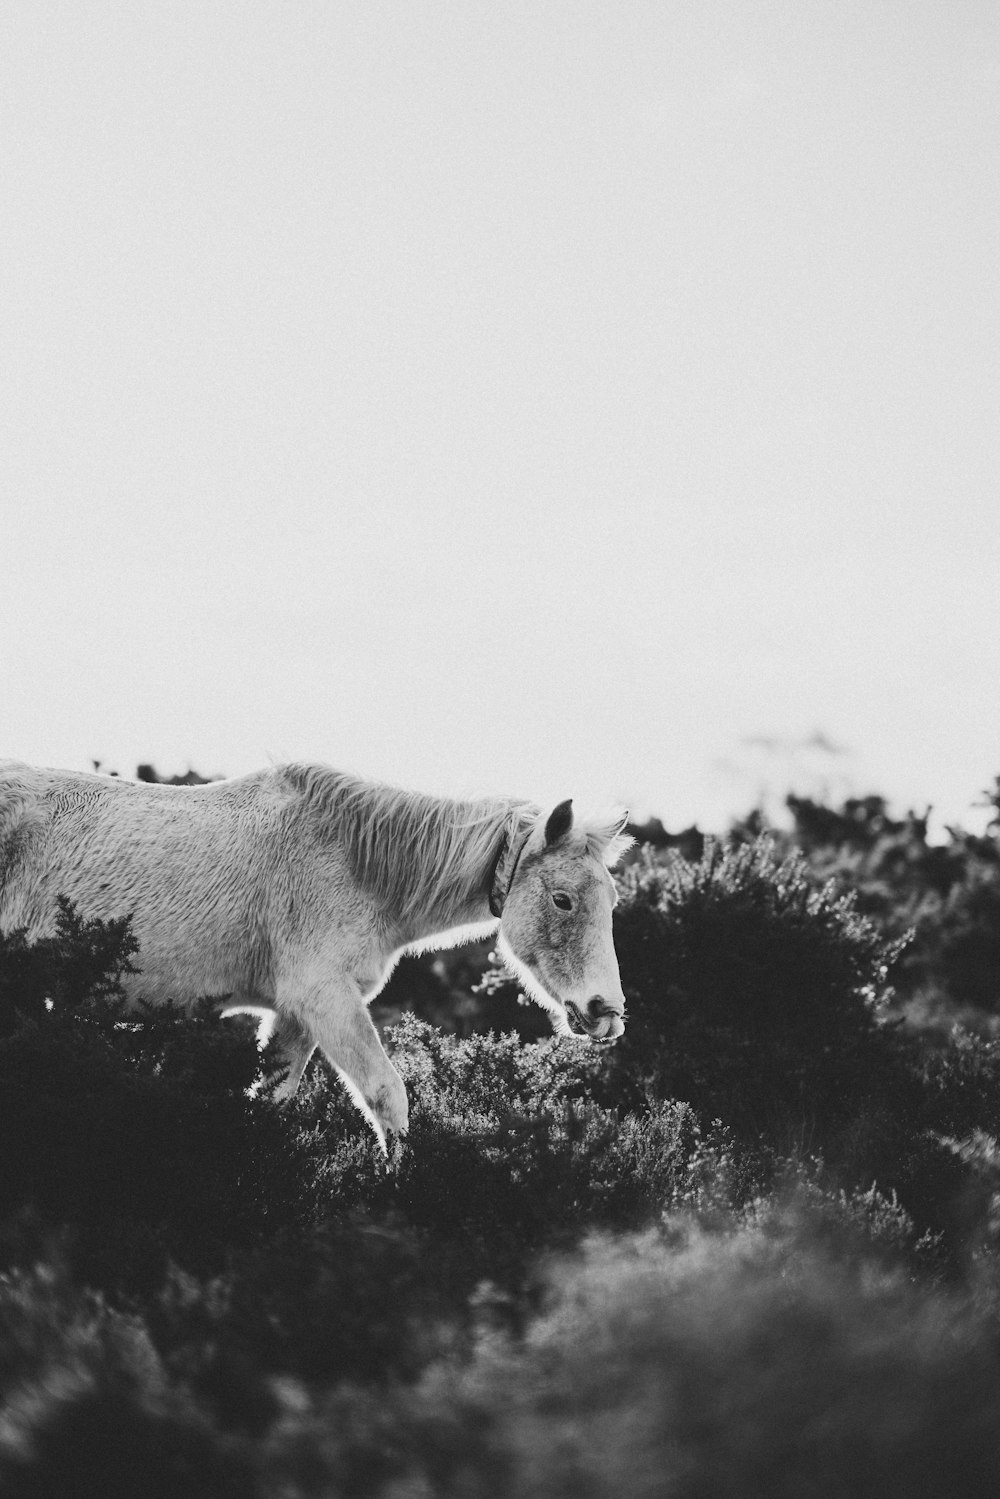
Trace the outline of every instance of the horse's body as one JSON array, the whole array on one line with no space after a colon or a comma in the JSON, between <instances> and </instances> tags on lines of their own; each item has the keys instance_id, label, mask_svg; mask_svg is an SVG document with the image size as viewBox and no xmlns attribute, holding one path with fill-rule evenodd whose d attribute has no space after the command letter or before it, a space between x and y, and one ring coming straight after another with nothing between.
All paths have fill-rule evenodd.
<instances>
[{"instance_id":1,"label":"horse's body","mask_svg":"<svg viewBox=\"0 0 1000 1499\"><path fill-rule=\"evenodd\" d=\"M274 1040L289 1071L282 1092L293 1095L313 1048L320 1045L383 1140L386 1130L406 1130L407 1094L370 1021L366 1004L381 988L401 952L422 946L447 946L498 930L500 951L536 1000L550 1009L556 1029L611 1041L623 1032L624 1003L611 936L612 882L606 871L623 847L620 819L574 827L569 802L544 817L532 803L509 799L458 802L403 792L318 766L288 765L194 787L153 785L77 772L41 769L0 761L0 932L23 928L30 939L52 934L59 895L68 897L86 918L132 915L141 969L131 988L150 1002L186 1002L217 995L226 1008L274 1013Z\"/></svg>"}]
</instances>

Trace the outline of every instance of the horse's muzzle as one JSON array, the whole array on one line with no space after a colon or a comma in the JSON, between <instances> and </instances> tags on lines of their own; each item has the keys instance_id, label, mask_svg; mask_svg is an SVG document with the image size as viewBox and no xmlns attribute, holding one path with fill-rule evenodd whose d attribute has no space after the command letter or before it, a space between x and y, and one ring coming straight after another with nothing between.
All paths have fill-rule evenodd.
<instances>
[{"instance_id":1,"label":"horse's muzzle","mask_svg":"<svg viewBox=\"0 0 1000 1499\"><path fill-rule=\"evenodd\" d=\"M567 1002L565 1007L570 1028L575 1035L588 1037L592 1042L605 1045L614 1043L625 1032L624 1014L615 1009L600 996L595 996L588 1001L584 1010L572 1002Z\"/></svg>"}]
</instances>

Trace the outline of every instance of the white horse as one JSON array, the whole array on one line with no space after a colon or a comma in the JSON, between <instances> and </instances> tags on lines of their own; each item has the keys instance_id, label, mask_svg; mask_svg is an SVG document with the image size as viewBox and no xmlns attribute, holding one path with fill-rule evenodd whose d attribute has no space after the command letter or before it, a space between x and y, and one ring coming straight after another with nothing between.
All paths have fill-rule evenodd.
<instances>
[{"instance_id":1,"label":"white horse","mask_svg":"<svg viewBox=\"0 0 1000 1499\"><path fill-rule=\"evenodd\" d=\"M198 786L167 786L0 761L0 932L23 929L30 940L53 933L58 895L70 898L86 918L131 915L142 967L130 990L154 1003L220 997L224 1013L246 1009L268 1016L286 1075L278 1096L292 1097L315 1046L321 1047L385 1146L386 1131L405 1132L409 1110L404 1084L385 1053L367 1010L402 952L450 946L497 932L499 953L530 995L550 1012L555 1031L609 1043L623 1034L625 1005L612 938L614 884L608 871L631 841L622 832L626 816L574 823L570 800L544 815L536 805L513 799L454 801L398 790L317 765L291 764Z\"/></svg>"}]
</instances>

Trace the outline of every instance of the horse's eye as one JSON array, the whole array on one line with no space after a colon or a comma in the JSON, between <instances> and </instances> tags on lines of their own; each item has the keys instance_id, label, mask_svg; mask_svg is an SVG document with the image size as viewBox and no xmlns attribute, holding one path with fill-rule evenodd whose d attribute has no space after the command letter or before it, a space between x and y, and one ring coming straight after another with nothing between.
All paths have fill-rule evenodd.
<instances>
[{"instance_id":1,"label":"horse's eye","mask_svg":"<svg viewBox=\"0 0 1000 1499\"><path fill-rule=\"evenodd\" d=\"M573 902L569 895L563 892L557 892L552 895L553 902L559 910L567 911L571 911L573 907Z\"/></svg>"}]
</instances>

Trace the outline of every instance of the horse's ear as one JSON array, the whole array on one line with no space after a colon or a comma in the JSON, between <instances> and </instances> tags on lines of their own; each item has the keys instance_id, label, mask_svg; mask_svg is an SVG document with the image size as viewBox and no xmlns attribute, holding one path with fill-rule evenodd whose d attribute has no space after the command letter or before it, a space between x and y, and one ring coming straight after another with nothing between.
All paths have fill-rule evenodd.
<instances>
[{"instance_id":1,"label":"horse's ear","mask_svg":"<svg viewBox=\"0 0 1000 1499\"><path fill-rule=\"evenodd\" d=\"M610 869L616 865L621 857L633 844L635 840L624 831L628 823L629 814L625 811L617 811L584 823L590 851Z\"/></svg>"},{"instance_id":2,"label":"horse's ear","mask_svg":"<svg viewBox=\"0 0 1000 1499\"><path fill-rule=\"evenodd\" d=\"M557 842L569 832L573 824L572 799L567 799L556 806L549 816L545 829L545 845L551 845Z\"/></svg>"}]
</instances>

